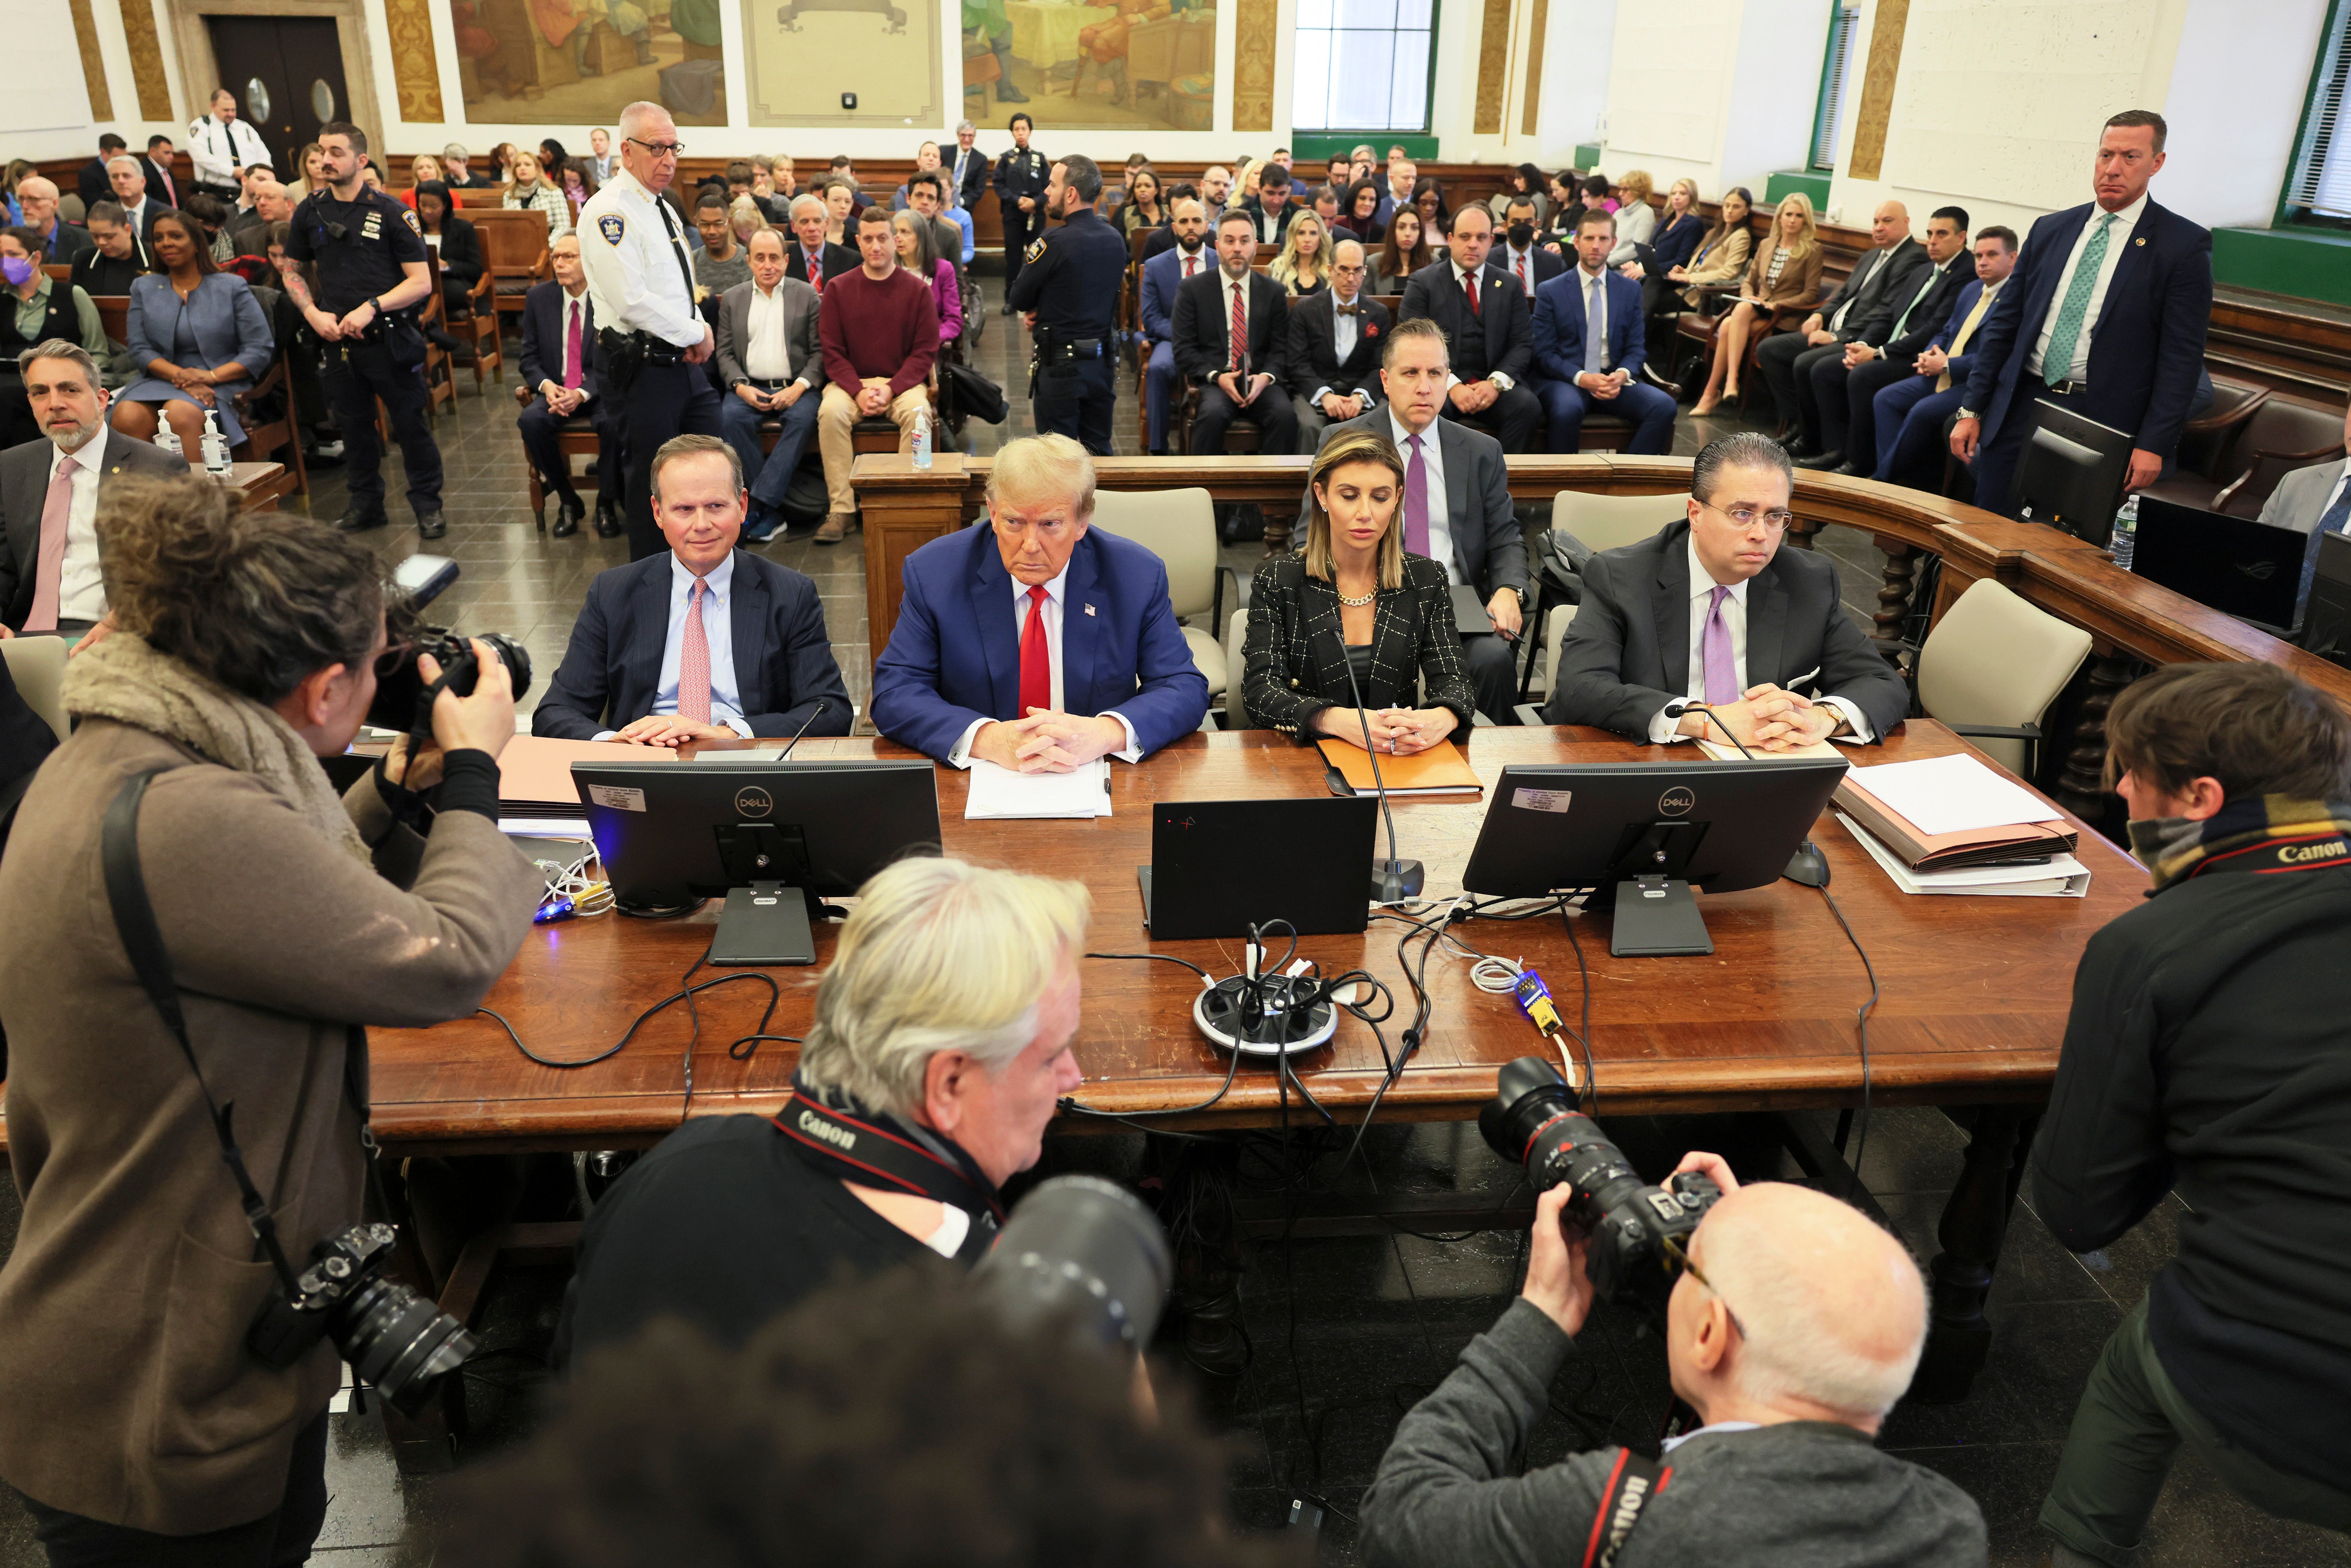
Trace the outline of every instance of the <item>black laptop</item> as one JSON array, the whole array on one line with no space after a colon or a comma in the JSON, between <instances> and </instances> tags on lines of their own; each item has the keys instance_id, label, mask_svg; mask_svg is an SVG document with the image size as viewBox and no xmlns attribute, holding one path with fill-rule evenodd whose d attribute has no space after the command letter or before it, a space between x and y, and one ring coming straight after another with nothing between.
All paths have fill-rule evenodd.
<instances>
[{"instance_id":1,"label":"black laptop","mask_svg":"<svg viewBox=\"0 0 2351 1568\"><path fill-rule=\"evenodd\" d=\"M2134 573L2280 637L2290 637L2301 628L2316 566L2319 539L2315 533L2259 522L2141 496L2132 567Z\"/></svg>"},{"instance_id":2,"label":"black laptop","mask_svg":"<svg viewBox=\"0 0 2351 1568\"><path fill-rule=\"evenodd\" d=\"M1156 802L1153 805L1153 864L1138 868L1144 918L1154 940L1243 936L1249 925L1286 920L1301 936L1361 933L1367 927L1378 797L1360 798Z\"/></svg>"}]
</instances>

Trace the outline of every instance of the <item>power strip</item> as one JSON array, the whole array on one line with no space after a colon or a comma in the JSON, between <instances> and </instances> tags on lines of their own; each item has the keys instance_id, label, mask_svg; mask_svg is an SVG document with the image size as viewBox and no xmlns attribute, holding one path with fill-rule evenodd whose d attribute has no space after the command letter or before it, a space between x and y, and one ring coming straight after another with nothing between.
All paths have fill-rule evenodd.
<instances>
[{"instance_id":1,"label":"power strip","mask_svg":"<svg viewBox=\"0 0 2351 1568\"><path fill-rule=\"evenodd\" d=\"M1200 991L1193 1009L1196 1024L1220 1049L1271 1058L1311 1051L1328 1042L1335 1031L1337 1009L1330 999L1301 1009L1291 1006L1293 997L1311 993L1317 983L1292 973L1253 981L1246 976L1233 976ZM1251 988L1257 988L1264 1012L1252 1027L1244 1025L1243 1014Z\"/></svg>"}]
</instances>

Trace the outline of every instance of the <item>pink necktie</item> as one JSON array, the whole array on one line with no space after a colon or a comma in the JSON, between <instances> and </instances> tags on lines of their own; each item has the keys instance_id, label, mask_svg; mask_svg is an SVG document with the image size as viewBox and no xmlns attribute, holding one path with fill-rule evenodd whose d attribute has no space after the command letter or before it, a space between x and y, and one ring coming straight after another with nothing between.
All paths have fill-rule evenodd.
<instances>
[{"instance_id":1,"label":"pink necktie","mask_svg":"<svg viewBox=\"0 0 2351 1568\"><path fill-rule=\"evenodd\" d=\"M701 612L707 583L697 578L691 586L682 643L677 710L679 717L702 726L710 724L711 700L709 652Z\"/></svg>"},{"instance_id":2,"label":"pink necktie","mask_svg":"<svg viewBox=\"0 0 2351 1568\"><path fill-rule=\"evenodd\" d=\"M1711 706L1729 705L1740 697L1729 632L1722 607L1732 592L1729 587L1718 585L1712 590L1712 601L1702 636L1701 655L1707 705Z\"/></svg>"},{"instance_id":3,"label":"pink necktie","mask_svg":"<svg viewBox=\"0 0 2351 1568\"><path fill-rule=\"evenodd\" d=\"M1231 293L1232 304L1229 333L1230 344L1230 367L1237 371L1243 367L1247 347L1247 328L1244 305L1244 296L1240 286L1234 285Z\"/></svg>"},{"instance_id":4,"label":"pink necktie","mask_svg":"<svg viewBox=\"0 0 2351 1568\"><path fill-rule=\"evenodd\" d=\"M582 383L581 370L582 342L581 311L578 301L570 301L567 305L568 320L565 349L565 369L563 385L568 390L577 390Z\"/></svg>"},{"instance_id":5,"label":"pink necktie","mask_svg":"<svg viewBox=\"0 0 2351 1568\"><path fill-rule=\"evenodd\" d=\"M74 456L67 455L61 462L47 495L40 523L33 600L23 630L30 633L57 631L60 606L62 563L66 548L72 496L72 477L78 465Z\"/></svg>"},{"instance_id":6,"label":"pink necktie","mask_svg":"<svg viewBox=\"0 0 2351 1568\"><path fill-rule=\"evenodd\" d=\"M1405 487L1405 548L1407 553L1426 557L1430 549L1430 530L1428 512L1427 474L1423 455L1422 436L1414 434L1406 443L1411 449Z\"/></svg>"}]
</instances>

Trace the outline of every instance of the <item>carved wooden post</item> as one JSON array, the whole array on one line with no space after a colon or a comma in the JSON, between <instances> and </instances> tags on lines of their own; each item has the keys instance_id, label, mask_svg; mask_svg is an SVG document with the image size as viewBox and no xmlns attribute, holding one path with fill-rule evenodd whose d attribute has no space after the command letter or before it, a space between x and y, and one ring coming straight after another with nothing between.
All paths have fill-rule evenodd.
<instances>
[{"instance_id":1,"label":"carved wooden post","mask_svg":"<svg viewBox=\"0 0 2351 1568\"><path fill-rule=\"evenodd\" d=\"M960 528L968 480L961 453L937 453L932 469L916 470L910 457L895 454L862 455L855 460L852 478L863 517L863 541L867 585L869 662L886 647L903 595L903 570L905 557L925 543Z\"/></svg>"},{"instance_id":2,"label":"carved wooden post","mask_svg":"<svg viewBox=\"0 0 2351 1568\"><path fill-rule=\"evenodd\" d=\"M1292 538L1296 517L1295 514L1284 512L1279 506L1261 506L1265 555L1269 559L1289 554L1292 549ZM1396 527L1402 527L1400 511Z\"/></svg>"},{"instance_id":3,"label":"carved wooden post","mask_svg":"<svg viewBox=\"0 0 2351 1568\"><path fill-rule=\"evenodd\" d=\"M2038 1112L2020 1105L1991 1105L1974 1109L1963 1168L1938 1227L1941 1249L1930 1264L1930 1335L1907 1397L1921 1404L1949 1404L1965 1399L1990 1351L1991 1329L1982 1311L2001 1250Z\"/></svg>"},{"instance_id":4,"label":"carved wooden post","mask_svg":"<svg viewBox=\"0 0 2351 1568\"><path fill-rule=\"evenodd\" d=\"M1920 552L1901 541L1878 535L1874 540L1887 556L1878 596L1879 607L1873 616L1876 630L1873 640L1890 662L1897 662L1898 647L1910 609Z\"/></svg>"},{"instance_id":5,"label":"carved wooden post","mask_svg":"<svg viewBox=\"0 0 2351 1568\"><path fill-rule=\"evenodd\" d=\"M2089 685L2079 711L2071 749L2067 752L2056 791L2060 804L2094 825L2105 812L2105 792L2103 777L2106 752L2105 720L2116 695L2136 677L2137 661L2107 646L2095 647Z\"/></svg>"},{"instance_id":6,"label":"carved wooden post","mask_svg":"<svg viewBox=\"0 0 2351 1568\"><path fill-rule=\"evenodd\" d=\"M1800 549L1813 549L1813 539L1823 525L1820 522L1797 516L1792 519L1787 531L1788 541Z\"/></svg>"}]
</instances>

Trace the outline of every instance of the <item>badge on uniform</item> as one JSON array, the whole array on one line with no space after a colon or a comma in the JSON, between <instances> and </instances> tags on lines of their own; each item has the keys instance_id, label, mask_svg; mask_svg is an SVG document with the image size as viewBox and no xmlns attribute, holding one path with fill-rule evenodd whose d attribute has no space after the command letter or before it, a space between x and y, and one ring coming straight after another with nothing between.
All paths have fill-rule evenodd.
<instances>
[{"instance_id":1,"label":"badge on uniform","mask_svg":"<svg viewBox=\"0 0 2351 1568\"><path fill-rule=\"evenodd\" d=\"M402 214L411 229L421 236L422 231L420 220L414 212L403 208Z\"/></svg>"},{"instance_id":2,"label":"badge on uniform","mask_svg":"<svg viewBox=\"0 0 2351 1568\"><path fill-rule=\"evenodd\" d=\"M610 246L617 246L622 243L625 226L623 217L616 213L607 213L600 215L597 221L598 231Z\"/></svg>"},{"instance_id":3,"label":"badge on uniform","mask_svg":"<svg viewBox=\"0 0 2351 1568\"><path fill-rule=\"evenodd\" d=\"M1024 264L1033 264L1042 256L1047 247L1044 240L1041 237L1032 243L1024 255Z\"/></svg>"}]
</instances>

